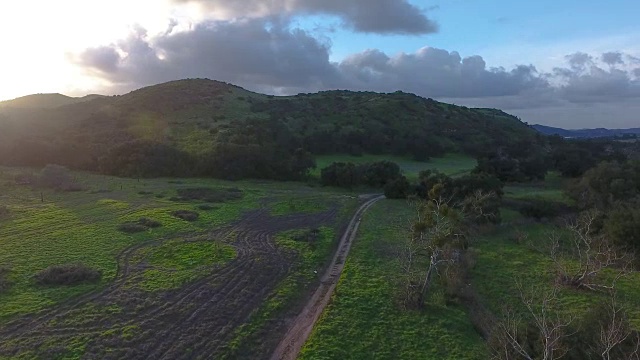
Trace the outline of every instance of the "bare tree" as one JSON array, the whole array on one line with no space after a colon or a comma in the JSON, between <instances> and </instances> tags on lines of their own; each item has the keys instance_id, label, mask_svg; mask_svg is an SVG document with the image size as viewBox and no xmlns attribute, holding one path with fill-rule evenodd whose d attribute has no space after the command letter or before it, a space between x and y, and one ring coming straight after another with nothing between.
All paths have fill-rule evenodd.
<instances>
[{"instance_id":1,"label":"bare tree","mask_svg":"<svg viewBox=\"0 0 640 360\"><path fill-rule=\"evenodd\" d=\"M606 323L600 325L598 349L603 360L610 360L612 351L617 347L627 340L627 339L632 333L625 309L617 303L616 295L613 291L606 307L608 319L607 319Z\"/></svg>"},{"instance_id":2,"label":"bare tree","mask_svg":"<svg viewBox=\"0 0 640 360\"><path fill-rule=\"evenodd\" d=\"M640 360L640 333L636 333L636 342L634 350L632 351L628 357L629 360Z\"/></svg>"},{"instance_id":3,"label":"bare tree","mask_svg":"<svg viewBox=\"0 0 640 360\"><path fill-rule=\"evenodd\" d=\"M517 282L520 298L527 312L539 334L541 348L539 356L534 356L525 346L525 340L518 330L522 327L522 318L512 311L507 311L504 316L504 320L499 324L497 329L498 345L493 348L494 358L501 359L512 359L514 353L528 360L538 359L545 360L561 359L568 351L568 347L563 344L564 339L571 335L567 330L573 321L573 317L564 317L558 311L558 296L559 286L555 286L549 290L534 288L527 292L523 288L521 284Z\"/></svg>"},{"instance_id":4,"label":"bare tree","mask_svg":"<svg viewBox=\"0 0 640 360\"><path fill-rule=\"evenodd\" d=\"M550 236L551 244L550 254L558 273L558 281L562 284L584 289L594 290L613 290L618 280L630 272L631 257L616 246L605 236L595 234L593 227L598 214L594 211L590 211L583 214L573 223L567 227L571 234L571 239L568 246L563 246L560 236L556 233ZM615 273L608 284L598 277L605 268L615 270Z\"/></svg>"}]
</instances>

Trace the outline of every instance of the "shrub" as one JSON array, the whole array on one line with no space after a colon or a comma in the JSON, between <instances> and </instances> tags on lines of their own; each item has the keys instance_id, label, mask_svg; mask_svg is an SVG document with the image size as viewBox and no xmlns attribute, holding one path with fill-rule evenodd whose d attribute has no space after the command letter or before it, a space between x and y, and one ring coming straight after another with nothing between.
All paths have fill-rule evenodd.
<instances>
[{"instance_id":1,"label":"shrub","mask_svg":"<svg viewBox=\"0 0 640 360\"><path fill-rule=\"evenodd\" d=\"M198 206L198 209L205 211L214 210L218 208L214 206L209 204L202 204Z\"/></svg>"},{"instance_id":2,"label":"shrub","mask_svg":"<svg viewBox=\"0 0 640 360\"><path fill-rule=\"evenodd\" d=\"M196 212L188 210L179 210L177 211L172 212L173 216L183 220L191 222L195 221L199 218L199 214Z\"/></svg>"},{"instance_id":3,"label":"shrub","mask_svg":"<svg viewBox=\"0 0 640 360\"><path fill-rule=\"evenodd\" d=\"M125 233L136 233L143 232L149 229L148 228L148 227L137 223L127 222L129 223L124 223L118 226L118 230Z\"/></svg>"},{"instance_id":4,"label":"shrub","mask_svg":"<svg viewBox=\"0 0 640 360\"><path fill-rule=\"evenodd\" d=\"M9 268L5 267L0 267L0 294L4 293L4 292L10 288L11 284L8 278L10 272Z\"/></svg>"},{"instance_id":5,"label":"shrub","mask_svg":"<svg viewBox=\"0 0 640 360\"><path fill-rule=\"evenodd\" d=\"M321 234L320 230L316 228L315 228L293 236L292 239L295 241L301 242L314 243L317 241Z\"/></svg>"},{"instance_id":6,"label":"shrub","mask_svg":"<svg viewBox=\"0 0 640 360\"><path fill-rule=\"evenodd\" d=\"M147 226L145 227L152 228L157 228L162 226L163 225L159 222L148 218L140 218L137 223L140 225Z\"/></svg>"},{"instance_id":7,"label":"shrub","mask_svg":"<svg viewBox=\"0 0 640 360\"><path fill-rule=\"evenodd\" d=\"M48 165L41 171L39 181L41 186L60 191L78 191L82 190L81 186L73 179L69 170L65 167L57 165Z\"/></svg>"},{"instance_id":8,"label":"shrub","mask_svg":"<svg viewBox=\"0 0 640 360\"><path fill-rule=\"evenodd\" d=\"M9 216L10 212L10 211L7 206L3 205L0 205L0 219L4 218Z\"/></svg>"},{"instance_id":9,"label":"shrub","mask_svg":"<svg viewBox=\"0 0 640 360\"><path fill-rule=\"evenodd\" d=\"M384 194L387 198L392 199L405 199L410 194L411 190L411 186L406 177L402 176L388 182L384 187Z\"/></svg>"},{"instance_id":10,"label":"shrub","mask_svg":"<svg viewBox=\"0 0 640 360\"><path fill-rule=\"evenodd\" d=\"M83 264L67 264L65 265L51 266L41 271L34 276L37 284L45 286L50 285L73 285L83 283L94 283L100 281L102 273Z\"/></svg>"},{"instance_id":11,"label":"shrub","mask_svg":"<svg viewBox=\"0 0 640 360\"><path fill-rule=\"evenodd\" d=\"M219 189L203 188L189 188L185 189L177 189L178 196L170 199L173 201L186 201L199 200L214 203L222 203L233 200L241 199L243 195L242 189L234 188Z\"/></svg>"},{"instance_id":12,"label":"shrub","mask_svg":"<svg viewBox=\"0 0 640 360\"><path fill-rule=\"evenodd\" d=\"M545 200L529 200L520 207L519 211L523 216L535 218L535 219L539 220L544 218L551 219L556 217L567 213L571 210L568 206L561 203Z\"/></svg>"},{"instance_id":13,"label":"shrub","mask_svg":"<svg viewBox=\"0 0 640 360\"><path fill-rule=\"evenodd\" d=\"M118 230L119 230L125 233L134 233L143 232L151 228L157 228L163 226L160 222L147 218L141 218L135 222L129 222L119 225Z\"/></svg>"}]
</instances>

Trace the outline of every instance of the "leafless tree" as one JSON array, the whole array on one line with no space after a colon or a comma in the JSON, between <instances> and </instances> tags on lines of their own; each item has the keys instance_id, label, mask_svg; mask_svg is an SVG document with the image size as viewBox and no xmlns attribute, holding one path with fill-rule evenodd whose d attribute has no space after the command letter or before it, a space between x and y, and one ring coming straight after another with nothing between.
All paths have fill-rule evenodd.
<instances>
[{"instance_id":1,"label":"leafless tree","mask_svg":"<svg viewBox=\"0 0 640 360\"><path fill-rule=\"evenodd\" d=\"M498 346L494 346L493 352L496 359L512 359L514 353L528 360L538 359L547 360L559 359L566 355L568 348L563 342L565 338L572 335L567 331L574 318L562 316L558 311L557 307L559 286L555 286L549 290L544 290L537 288L533 288L529 291L525 291L520 283L516 283L521 300L527 310L528 315L531 319L540 336L541 354L535 357L525 348L523 336L519 335L519 330L522 326L522 318L512 311L507 311L504 316L504 320L497 327Z\"/></svg>"},{"instance_id":2,"label":"leafless tree","mask_svg":"<svg viewBox=\"0 0 640 360\"><path fill-rule=\"evenodd\" d=\"M575 222L568 225L571 236L569 246L563 246L561 237L556 233L550 236L551 244L550 255L555 265L560 283L578 288L593 290L613 290L618 280L630 272L631 257L616 246L606 237L594 233L594 223L597 217L597 212L591 211L580 215ZM598 277L604 269L613 269L615 273L608 284Z\"/></svg>"},{"instance_id":3,"label":"leafless tree","mask_svg":"<svg viewBox=\"0 0 640 360\"><path fill-rule=\"evenodd\" d=\"M600 325L599 340L597 349L600 353L603 360L610 360L612 351L617 347L627 340L627 339L632 333L625 309L617 303L616 295L613 291L606 307L607 313L607 319L606 323Z\"/></svg>"}]
</instances>

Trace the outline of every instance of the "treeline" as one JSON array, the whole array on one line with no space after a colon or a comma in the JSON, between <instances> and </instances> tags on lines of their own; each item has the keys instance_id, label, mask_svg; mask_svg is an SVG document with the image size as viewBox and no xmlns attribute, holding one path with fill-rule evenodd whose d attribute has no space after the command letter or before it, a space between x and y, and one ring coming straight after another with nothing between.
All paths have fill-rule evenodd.
<instances>
[{"instance_id":1,"label":"treeline","mask_svg":"<svg viewBox=\"0 0 640 360\"><path fill-rule=\"evenodd\" d=\"M498 110L488 109L473 109L451 105L405 93L381 94L369 92L329 91L316 94L301 94L294 97L251 102L252 111L269 116L273 121L282 120L296 133L300 135L306 150L316 155L343 153L358 155L365 153L374 154L390 154L409 157L421 161L440 156L448 152L466 153L473 156L503 146L509 146L518 141L526 141L529 145L541 144L543 137L512 116Z\"/></svg>"},{"instance_id":2,"label":"treeline","mask_svg":"<svg viewBox=\"0 0 640 360\"><path fill-rule=\"evenodd\" d=\"M437 187L441 187L439 194L449 203L459 205L465 212L470 213L470 199L475 198L475 210L483 213L476 221L499 223L500 219L499 209L503 192L504 183L496 177L485 173L476 173L454 178L437 171L427 170L420 172L416 182L412 183L403 175L399 166L395 163L388 161L357 164L338 162L333 163L321 170L321 185L350 188L361 186L366 186L384 190L385 197L395 199L401 199L413 197L421 199L429 199L431 190ZM486 195L479 206L477 199Z\"/></svg>"},{"instance_id":3,"label":"treeline","mask_svg":"<svg viewBox=\"0 0 640 360\"><path fill-rule=\"evenodd\" d=\"M593 230L603 233L617 245L629 248L636 251L640 251L640 160L629 160L625 162L603 162L589 170L583 176L572 183L568 189L568 194L574 199L580 210L585 211L596 211L598 216Z\"/></svg>"},{"instance_id":4,"label":"treeline","mask_svg":"<svg viewBox=\"0 0 640 360\"><path fill-rule=\"evenodd\" d=\"M622 163L627 160L629 154L636 145L607 139L568 140L558 136L552 136L545 139L544 144L531 144L526 141L516 141L512 145L500 147L477 155L478 165L474 172L494 175L504 182L522 182L543 180L549 171L557 171L563 176L569 178L579 177L602 161Z\"/></svg>"},{"instance_id":5,"label":"treeline","mask_svg":"<svg viewBox=\"0 0 640 360\"><path fill-rule=\"evenodd\" d=\"M20 137L8 144L0 145L0 165L42 167L48 164L58 164L72 168L125 177L181 177L200 176L230 179L255 178L281 180L299 180L304 178L315 165L314 157L302 148L300 142L282 122L254 119L248 119L234 122L225 129L212 134L216 139L210 147L196 153L191 153L169 144L151 140L145 140L119 134L112 133L110 138L88 140L69 134L67 140L53 143L27 137L23 142Z\"/></svg>"}]
</instances>

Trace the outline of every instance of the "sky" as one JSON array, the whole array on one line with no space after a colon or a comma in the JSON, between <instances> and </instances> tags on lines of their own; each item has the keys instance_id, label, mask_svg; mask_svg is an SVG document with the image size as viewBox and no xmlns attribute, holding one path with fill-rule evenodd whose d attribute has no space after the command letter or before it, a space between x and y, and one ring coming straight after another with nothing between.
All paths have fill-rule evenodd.
<instances>
[{"instance_id":1,"label":"sky","mask_svg":"<svg viewBox=\"0 0 640 360\"><path fill-rule=\"evenodd\" d=\"M640 127L640 15L640 0L585 1L565 0L512 1L500 0L49 0L1 0L0 11L0 101L34 93L61 93L76 97L91 93L120 94L145 86L183 78L207 78L229 82L257 92L281 95L336 89L388 92L400 90L464 106L499 108L520 117L523 121L567 128L607 127L611 128Z\"/></svg>"}]
</instances>

